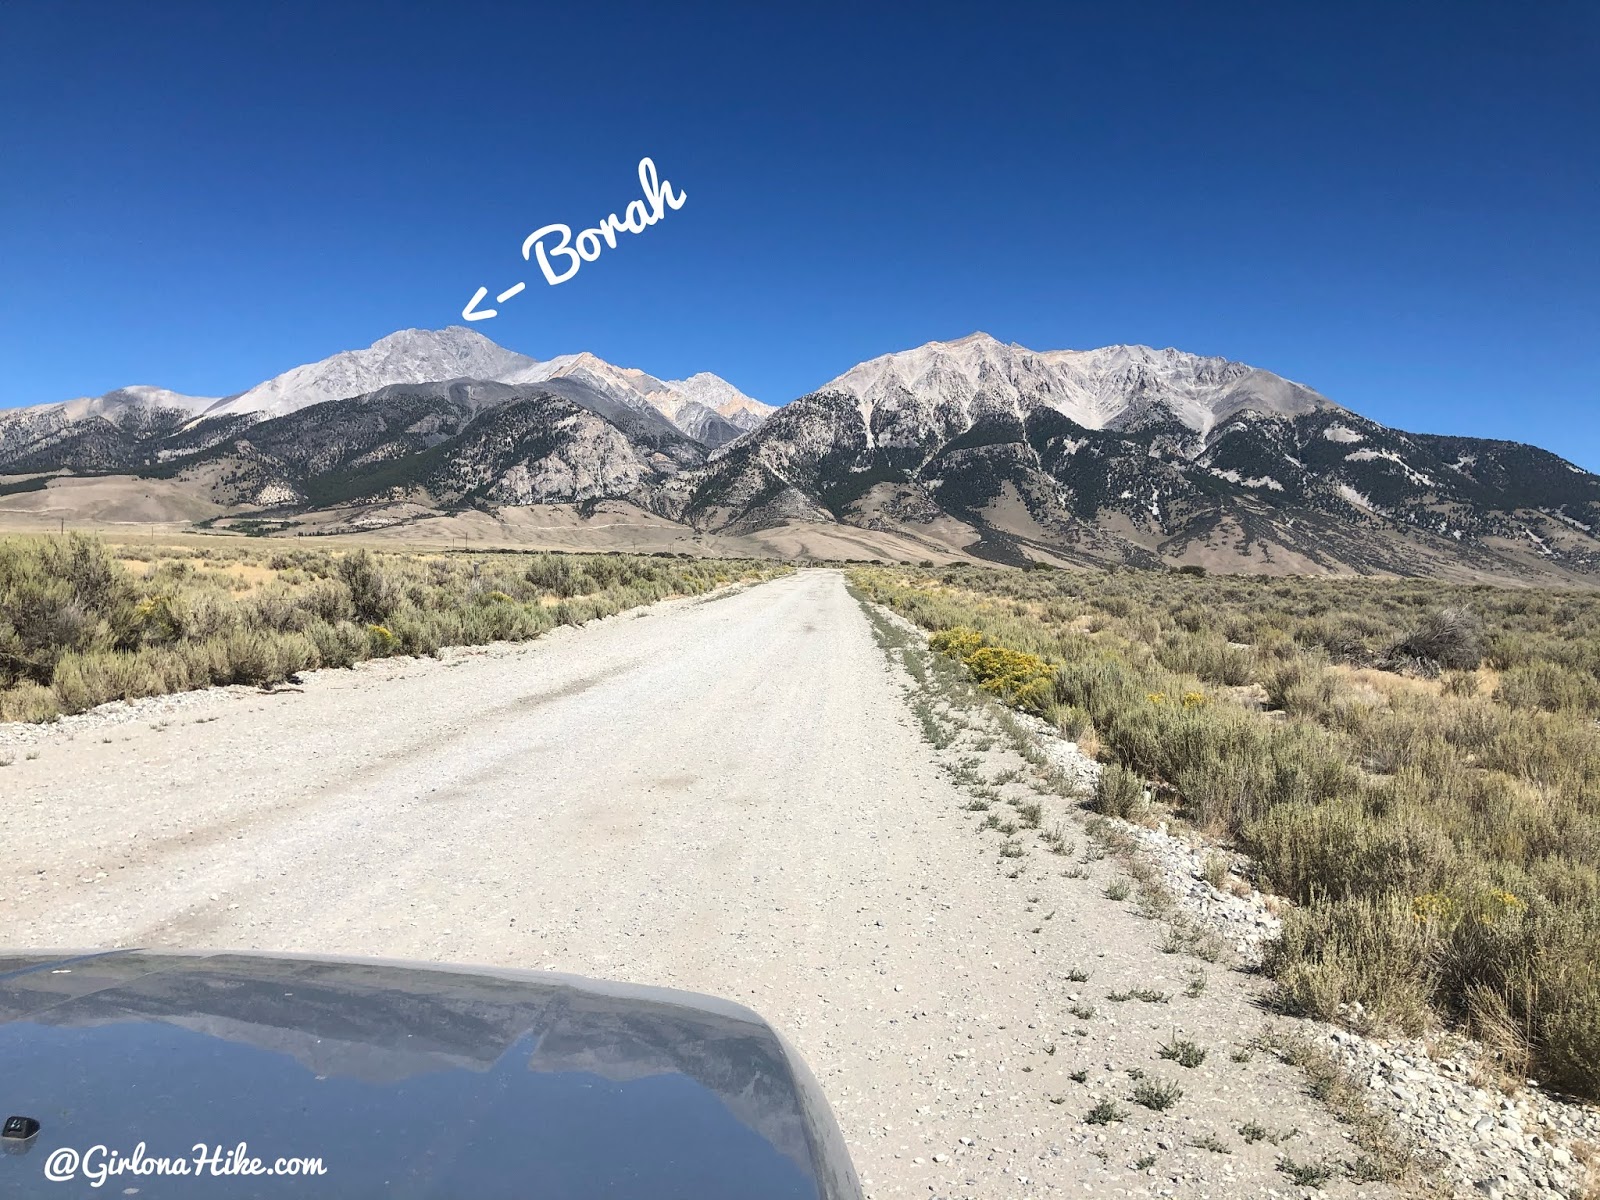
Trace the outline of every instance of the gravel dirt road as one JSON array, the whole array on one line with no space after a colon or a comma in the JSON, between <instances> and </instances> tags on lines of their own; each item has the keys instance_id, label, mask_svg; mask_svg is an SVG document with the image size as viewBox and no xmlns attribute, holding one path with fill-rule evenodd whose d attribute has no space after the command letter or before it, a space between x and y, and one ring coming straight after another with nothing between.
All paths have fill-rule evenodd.
<instances>
[{"instance_id":1,"label":"gravel dirt road","mask_svg":"<svg viewBox=\"0 0 1600 1200\"><path fill-rule=\"evenodd\" d=\"M1184 995L1196 962L1158 950L1161 928L1103 893L1121 872L1113 860L1063 858L1033 845L1013 860L980 821L907 702L908 677L884 653L837 572L808 571L732 594L665 604L524 644L313 674L300 692L215 691L148 709L136 720L36 731L1 774L7 835L0 843L0 914L10 946L183 946L355 954L551 969L715 993L753 1006L788 1034L814 1067L838 1114L868 1192L877 1197L1204 1195L1300 1195L1270 1141L1241 1139L1244 1122L1295 1136L1282 1147L1299 1160L1350 1158L1355 1152L1291 1067L1238 1049L1262 1024L1246 979L1212 966L1204 992ZM1131 1102L1129 1070L1182 1085L1184 1098L1164 1113ZM1209 1049L1205 1065L1189 1070L1156 1054L1180 1030ZM1083 1121L1097 1099L1111 1099L1127 1116L1104 1126ZM1110 992L1158 990L1167 1000L1108 1001ZM1335 1180L1335 1195L1389 1194Z\"/></svg>"}]
</instances>

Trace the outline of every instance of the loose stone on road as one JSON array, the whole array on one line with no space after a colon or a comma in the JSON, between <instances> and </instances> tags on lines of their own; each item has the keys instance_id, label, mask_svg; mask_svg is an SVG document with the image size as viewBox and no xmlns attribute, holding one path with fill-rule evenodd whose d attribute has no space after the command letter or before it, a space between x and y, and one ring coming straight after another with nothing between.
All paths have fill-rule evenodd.
<instances>
[{"instance_id":1,"label":"loose stone on road","mask_svg":"<svg viewBox=\"0 0 1600 1200\"><path fill-rule=\"evenodd\" d=\"M1306 1097L1299 1074L1267 1057L1229 1058L1260 1026L1242 981L1215 967L1203 995L1183 995L1194 962L1158 951L1159 927L1102 895L1116 862L1076 863L1033 847L1024 861L1003 859L908 707L906 674L887 659L838 572L811 570L740 591L655 606L524 644L445 653L439 661L391 660L308 676L303 692L269 694L233 689L151 704L148 718L46 730L4 774L5 806L23 806L30 835L0 842L0 909L11 946L180 946L348 954L549 969L720 994L759 1010L800 1047L835 1107L868 1192L877 1198L1300 1194L1275 1166L1280 1150L1238 1138L1241 1123L1301 1131L1286 1146L1296 1159L1352 1152L1331 1119ZM1130 1105L1130 1069L1182 1084L1186 1096L1168 1113ZM1186 1071L1154 1053L1177 1030L1211 1048L1205 1067ZM1106 994L1139 987L1171 995L1170 1003L1108 1003ZM1103 1098L1130 1115L1104 1127L1083 1118ZM1386 1195L1380 1186L1333 1183L1334 1194ZM1230 1152L1196 1146L1210 1135Z\"/></svg>"}]
</instances>

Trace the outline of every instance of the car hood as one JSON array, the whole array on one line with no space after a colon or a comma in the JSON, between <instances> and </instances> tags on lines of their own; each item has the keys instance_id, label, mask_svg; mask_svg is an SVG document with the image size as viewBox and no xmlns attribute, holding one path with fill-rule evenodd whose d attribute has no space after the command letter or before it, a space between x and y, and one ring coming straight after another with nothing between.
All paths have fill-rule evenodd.
<instances>
[{"instance_id":1,"label":"car hood","mask_svg":"<svg viewBox=\"0 0 1600 1200\"><path fill-rule=\"evenodd\" d=\"M131 951L0 957L0 1112L37 1119L39 1134L0 1157L0 1191L7 1195L137 1194L143 1200L167 1196L507 1197L726 1200L778 1197L854 1200L860 1191L830 1112L802 1061L760 1017L737 1005L691 994L540 973L357 960ZM93 1192L47 1181L42 1168L54 1149L67 1147L182 1158L198 1143L230 1149L240 1142L267 1164L286 1156L321 1158L326 1173L317 1177L112 1178Z\"/></svg>"}]
</instances>

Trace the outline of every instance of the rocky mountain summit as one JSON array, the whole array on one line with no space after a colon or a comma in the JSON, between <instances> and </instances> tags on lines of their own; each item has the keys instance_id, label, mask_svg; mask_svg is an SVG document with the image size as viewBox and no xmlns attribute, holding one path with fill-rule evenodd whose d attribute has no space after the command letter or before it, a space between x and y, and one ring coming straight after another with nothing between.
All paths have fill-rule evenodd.
<instances>
[{"instance_id":1,"label":"rocky mountain summit","mask_svg":"<svg viewBox=\"0 0 1600 1200\"><path fill-rule=\"evenodd\" d=\"M314 405L360 395L396 383L420 383L458 379L501 380L537 366L535 360L502 347L464 327L453 327L438 331L402 330L381 339L366 349L342 352L320 361L297 367L216 404L206 415L256 414L263 418L282 416Z\"/></svg>"},{"instance_id":2,"label":"rocky mountain summit","mask_svg":"<svg viewBox=\"0 0 1600 1200\"><path fill-rule=\"evenodd\" d=\"M716 452L698 484L692 506L708 520L751 527L779 519L838 520L882 528L930 527L953 518L976 535L968 550L1001 561L1113 562L1303 572L1344 571L1587 574L1600 566L1600 479L1545 451L1516 443L1398 432L1358 416L1302 385L1242 363L1138 346L1038 353L978 334L868 361L782 409L756 431Z\"/></svg>"},{"instance_id":3,"label":"rocky mountain summit","mask_svg":"<svg viewBox=\"0 0 1600 1200\"><path fill-rule=\"evenodd\" d=\"M436 331L412 329L396 332L363 349L343 352L294 368L227 398L198 398L148 386L125 387L98 397L0 411L0 471L68 469L82 471L115 470L193 450L197 443L317 406L368 395L390 386L442 383L458 380L530 385L571 378L612 403L641 412L653 411L674 423L680 413L694 440L716 446L757 425L772 409L708 372L684 381L664 382L636 369L614 367L588 352L541 361L504 348L468 328L454 327ZM180 432L177 445L155 445Z\"/></svg>"},{"instance_id":4,"label":"rocky mountain summit","mask_svg":"<svg viewBox=\"0 0 1600 1200\"><path fill-rule=\"evenodd\" d=\"M1036 352L976 333L950 343L930 342L916 349L865 361L818 390L846 392L858 398L866 425L883 430L878 445L901 445L909 438L920 443L929 424L949 438L985 419L1004 417L1020 420L1037 408L1048 407L1086 429L1134 430L1153 423L1176 422L1204 437L1222 421L1243 410L1293 417L1334 405L1309 389L1243 363L1139 346L1116 345L1094 350Z\"/></svg>"},{"instance_id":5,"label":"rocky mountain summit","mask_svg":"<svg viewBox=\"0 0 1600 1200\"><path fill-rule=\"evenodd\" d=\"M1590 580L1600 573L1600 478L1536 447L1509 442L1394 431L1347 410L1308 387L1240 362L1136 345L1038 352L979 333L871 359L777 410L707 372L669 381L583 353L537 362L463 328L395 333L368 347L295 368L229 398L194 398L150 387L0 413L0 475L23 479L0 490L49 486L63 476L122 474L170 480L239 516L282 518L339 506L407 505L410 515L616 500L697 530L740 536L780 526L835 525L889 536L897 547L1016 563L1164 565L1277 573L1364 572Z\"/></svg>"}]
</instances>

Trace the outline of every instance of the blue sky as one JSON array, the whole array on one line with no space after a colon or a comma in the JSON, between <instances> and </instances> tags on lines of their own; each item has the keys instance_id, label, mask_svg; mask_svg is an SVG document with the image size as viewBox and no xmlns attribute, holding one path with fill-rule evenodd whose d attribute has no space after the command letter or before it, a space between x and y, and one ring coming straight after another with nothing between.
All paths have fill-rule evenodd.
<instances>
[{"instance_id":1,"label":"blue sky","mask_svg":"<svg viewBox=\"0 0 1600 1200\"><path fill-rule=\"evenodd\" d=\"M41 403L142 381L197 394L228 394L288 368L408 327L452 325L476 286L530 285L476 329L537 358L584 349L667 378L712 369L760 398L781 403L873 355L979 329L1039 349L1139 342L1237 358L1300 380L1367 416L1401 428L1531 440L1600 470L1600 8L1592 4L1068 4L960 6L752 5L71 4L12 0L0 31L0 404ZM688 197L685 206L553 288L519 258L522 238L545 223L589 224L633 199L644 154Z\"/></svg>"}]
</instances>

